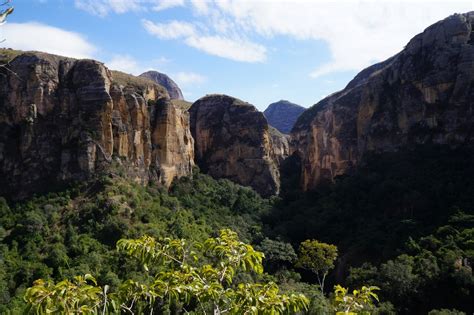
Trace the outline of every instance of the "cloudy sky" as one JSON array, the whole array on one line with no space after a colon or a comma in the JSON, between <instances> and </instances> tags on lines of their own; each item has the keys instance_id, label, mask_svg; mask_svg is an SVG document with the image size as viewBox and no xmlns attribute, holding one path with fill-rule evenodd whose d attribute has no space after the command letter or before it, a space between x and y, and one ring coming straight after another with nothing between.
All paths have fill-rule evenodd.
<instances>
[{"instance_id":1,"label":"cloudy sky","mask_svg":"<svg viewBox=\"0 0 474 315\"><path fill-rule=\"evenodd\" d=\"M280 1L224 0L207 1L201 0L12 0L15 11L0 31L1 38L6 39L0 46L26 50L39 50L79 58L93 58L105 62L110 68L136 74L152 69L167 73L181 86L186 99L193 101L206 94L225 93L252 103L262 110L270 103L284 98L307 107L324 97L344 87L357 72L374 63L385 59L401 50L411 38L431 24L450 15L474 10L474 1L434 1L412 0L405 1L295 0Z\"/></svg>"}]
</instances>

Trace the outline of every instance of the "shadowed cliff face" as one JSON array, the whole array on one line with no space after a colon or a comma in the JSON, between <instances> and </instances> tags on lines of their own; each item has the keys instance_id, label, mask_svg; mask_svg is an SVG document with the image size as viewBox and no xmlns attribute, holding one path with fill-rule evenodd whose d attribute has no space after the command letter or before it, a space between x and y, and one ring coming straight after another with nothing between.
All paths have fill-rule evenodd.
<instances>
[{"instance_id":1,"label":"shadowed cliff face","mask_svg":"<svg viewBox=\"0 0 474 315\"><path fill-rule=\"evenodd\" d=\"M0 175L0 194L21 197L36 192L48 191L54 185L74 180L82 180L102 172L112 172L115 165L121 165L129 176L139 182L156 181L169 185L174 177L190 174L193 163L193 142L189 131L187 114L176 108L169 102L167 93L162 87L150 81L116 72L112 73L101 63L91 60L77 60L41 53L25 53L15 58L10 64L8 71L3 68L0 78Z\"/></svg>"},{"instance_id":2,"label":"shadowed cliff face","mask_svg":"<svg viewBox=\"0 0 474 315\"><path fill-rule=\"evenodd\" d=\"M211 95L202 98L195 102L190 109L191 125L191 131L195 141L196 162L203 171L217 178L227 178L237 183L251 187L264 196L268 196L278 193L279 187L279 172L278 167L281 160L288 155L288 144L287 139L276 131L273 133L269 133L269 127L265 118L261 112L257 111L255 107L249 104L225 95Z\"/></svg>"},{"instance_id":3,"label":"shadowed cliff face","mask_svg":"<svg viewBox=\"0 0 474 315\"><path fill-rule=\"evenodd\" d=\"M298 118L305 110L305 108L299 105L290 102L285 100L280 100L280 101L270 104L264 112L265 117L266 117L269 124L274 127L281 132L285 134L289 134Z\"/></svg>"},{"instance_id":4,"label":"shadowed cliff face","mask_svg":"<svg viewBox=\"0 0 474 315\"><path fill-rule=\"evenodd\" d=\"M348 85L345 89L326 98L305 112L298 120L292 132L292 150L301 160L301 187L306 190L315 188L321 181L328 180L345 173L358 164L367 152L385 152L396 151L401 147L414 147L420 144L447 144L453 146L473 143L474 137L473 129L474 69L474 37L472 31L474 13L454 15L433 25L412 39L403 51L386 61L363 70Z\"/></svg>"}]
</instances>

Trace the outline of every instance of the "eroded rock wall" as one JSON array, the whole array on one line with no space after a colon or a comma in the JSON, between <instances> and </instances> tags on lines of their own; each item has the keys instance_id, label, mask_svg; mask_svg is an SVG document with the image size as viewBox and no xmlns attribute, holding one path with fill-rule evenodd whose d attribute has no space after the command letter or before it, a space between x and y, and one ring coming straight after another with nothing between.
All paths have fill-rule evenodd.
<instances>
[{"instance_id":1,"label":"eroded rock wall","mask_svg":"<svg viewBox=\"0 0 474 315\"><path fill-rule=\"evenodd\" d=\"M216 178L226 178L242 185L251 187L264 196L268 196L278 193L280 184L279 175L279 162L286 150L284 138L278 140L276 135L270 134L268 124L263 114L252 105L232 97L224 95L210 95L200 99L194 103L190 109L191 125L191 131L195 141L195 159L202 171Z\"/></svg>"},{"instance_id":2,"label":"eroded rock wall","mask_svg":"<svg viewBox=\"0 0 474 315\"><path fill-rule=\"evenodd\" d=\"M300 116L292 132L292 152L301 159L301 185L304 190L314 189L321 181L332 180L335 176L346 173L361 161L365 153L395 151L402 147L413 147L423 144L438 144L454 146L474 143L474 132L473 103L474 95L474 38L472 30L474 13L454 15L431 26L411 40L403 51L388 60L365 69L354 78L345 89L322 100Z\"/></svg>"},{"instance_id":3,"label":"eroded rock wall","mask_svg":"<svg viewBox=\"0 0 474 315\"><path fill-rule=\"evenodd\" d=\"M126 170L126 175L139 182L156 180L168 186L173 178L190 174L193 163L193 147L190 138L188 114L170 104L165 89L152 82L108 70L102 63L92 60L78 60L42 53L33 52L20 55L14 59L0 77L0 179L0 195L24 196L37 192L47 191L65 182L87 179L101 172L113 172L118 165ZM175 124L173 129L169 124Z\"/></svg>"}]
</instances>

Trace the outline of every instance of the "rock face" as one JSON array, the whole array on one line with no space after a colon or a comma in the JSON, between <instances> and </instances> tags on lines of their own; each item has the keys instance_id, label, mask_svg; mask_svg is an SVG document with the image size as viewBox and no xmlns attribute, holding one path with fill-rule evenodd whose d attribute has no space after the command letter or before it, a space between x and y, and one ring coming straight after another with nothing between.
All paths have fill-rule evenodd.
<instances>
[{"instance_id":1,"label":"rock face","mask_svg":"<svg viewBox=\"0 0 474 315\"><path fill-rule=\"evenodd\" d=\"M278 193L279 187L279 161L288 155L288 143L286 138L275 132L271 133L267 122L263 114L257 110L254 106L229 96L223 95L211 95L202 98L195 102L190 109L191 132L195 140L195 159L201 170L217 178L227 178L242 185L251 187L264 196L268 196Z\"/></svg>"},{"instance_id":2,"label":"rock face","mask_svg":"<svg viewBox=\"0 0 474 315\"><path fill-rule=\"evenodd\" d=\"M414 147L421 144L438 144L454 146L474 143L474 133L473 103L474 95L474 36L472 30L474 19L474 12L452 16L431 26L411 40L403 51L388 60L365 69L350 82L345 89L324 99L305 112L298 120L292 131L292 150L301 160L301 178L303 190L314 189L319 182L326 180L332 180L335 176L346 173L360 161L368 151L377 152L396 151L401 147Z\"/></svg>"},{"instance_id":3,"label":"rock face","mask_svg":"<svg viewBox=\"0 0 474 315\"><path fill-rule=\"evenodd\" d=\"M305 108L299 105L290 102L285 100L280 100L280 101L270 104L264 112L265 117L266 117L269 124L277 129L282 133L289 134L294 125L298 118L305 110Z\"/></svg>"},{"instance_id":4,"label":"rock face","mask_svg":"<svg viewBox=\"0 0 474 315\"><path fill-rule=\"evenodd\" d=\"M153 180L168 186L173 178L190 174L193 164L193 142L189 129L188 115L172 105L165 90L160 86L148 80L110 71L101 63L93 60L76 60L37 52L21 54L10 63L10 71L3 70L0 81L0 194L21 197L32 193L50 190L52 186L75 180L83 180L102 172L113 172L118 165L126 171L126 175L141 183Z\"/></svg>"},{"instance_id":5,"label":"rock face","mask_svg":"<svg viewBox=\"0 0 474 315\"><path fill-rule=\"evenodd\" d=\"M158 175L158 179L168 188L174 179L184 176L188 176L192 174L192 169L194 166L194 140L191 135L190 128L189 113L182 110L167 99L160 99L152 114L154 121L152 128L151 142L154 149L152 152L152 160L155 165L159 166Z\"/></svg>"},{"instance_id":6,"label":"rock face","mask_svg":"<svg viewBox=\"0 0 474 315\"><path fill-rule=\"evenodd\" d=\"M178 86L168 75L155 71L149 71L140 75L140 77L143 77L151 80L162 86L167 90L169 95L171 99L176 99L183 100L183 97L182 92Z\"/></svg>"},{"instance_id":7,"label":"rock face","mask_svg":"<svg viewBox=\"0 0 474 315\"><path fill-rule=\"evenodd\" d=\"M289 145L290 139L290 135L283 134L273 127L269 125L268 131L269 131L273 160L277 161L278 166L289 156L290 149Z\"/></svg>"}]
</instances>

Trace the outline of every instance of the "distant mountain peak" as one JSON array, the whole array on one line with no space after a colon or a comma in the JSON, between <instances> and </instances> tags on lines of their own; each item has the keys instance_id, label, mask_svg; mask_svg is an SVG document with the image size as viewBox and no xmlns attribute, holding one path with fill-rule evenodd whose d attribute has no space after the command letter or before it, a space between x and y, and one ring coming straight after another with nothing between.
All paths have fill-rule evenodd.
<instances>
[{"instance_id":1,"label":"distant mountain peak","mask_svg":"<svg viewBox=\"0 0 474 315\"><path fill-rule=\"evenodd\" d=\"M141 74L140 77L144 77L154 81L155 82L162 86L167 90L169 95L171 99L175 99L184 100L182 92L178 85L167 75L163 73L161 73L157 71L148 71L146 72Z\"/></svg>"},{"instance_id":2,"label":"distant mountain peak","mask_svg":"<svg viewBox=\"0 0 474 315\"><path fill-rule=\"evenodd\" d=\"M289 134L293 126L298 118L305 110L305 108L301 106L291 102L287 100L280 100L280 101L270 104L264 112L265 117L266 117L269 124L274 127L281 132L285 134Z\"/></svg>"}]
</instances>

